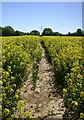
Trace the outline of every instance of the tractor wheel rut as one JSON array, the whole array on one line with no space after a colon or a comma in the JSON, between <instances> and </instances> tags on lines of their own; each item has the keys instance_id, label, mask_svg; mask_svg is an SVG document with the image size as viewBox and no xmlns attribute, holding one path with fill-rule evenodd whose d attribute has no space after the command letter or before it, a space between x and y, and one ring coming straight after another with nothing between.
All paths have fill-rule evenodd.
<instances>
[{"instance_id":1,"label":"tractor wheel rut","mask_svg":"<svg viewBox=\"0 0 84 120\"><path fill-rule=\"evenodd\" d=\"M24 101L25 101L25 103L24 107L25 111L28 110L29 110L30 114L31 116L32 114L33 118L58 118L58 120L59 120L60 117L60 120L62 120L62 116L64 112L64 106L63 99L58 92L56 92L58 88L58 85L56 89L56 87L54 87L55 78L54 75L53 68L49 62L47 60L45 50L41 45L42 53L42 57L41 61L39 65L39 71L38 76L39 78L36 83L36 88L34 91L32 88L33 86L31 78L32 78L32 75L30 75L28 79L23 85L21 89L20 95L20 99Z\"/></svg>"}]
</instances>

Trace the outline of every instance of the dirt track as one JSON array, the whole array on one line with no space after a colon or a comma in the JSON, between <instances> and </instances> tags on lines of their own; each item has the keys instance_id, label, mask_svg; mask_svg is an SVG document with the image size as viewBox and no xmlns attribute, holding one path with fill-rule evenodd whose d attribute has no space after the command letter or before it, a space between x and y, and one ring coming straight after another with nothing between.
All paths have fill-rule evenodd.
<instances>
[{"instance_id":1,"label":"dirt track","mask_svg":"<svg viewBox=\"0 0 84 120\"><path fill-rule=\"evenodd\" d=\"M54 79L55 81L54 75L53 68L47 60L44 48L41 47L42 51L42 57L41 61L39 65L39 72L38 77L39 75L39 80L37 80L36 87L36 89L35 90L31 89L33 88L33 86L31 78L32 76L30 75L27 81L25 82L27 83L24 83L20 93L20 98L25 101L25 107L24 105L25 111L28 110L29 110L30 114L35 118L41 117L42 118L60 118L60 120L62 120L62 116L64 112L63 107L64 109L63 105L64 107L63 102L63 100L60 95L57 91L58 91L57 87L54 87Z\"/></svg>"}]
</instances>

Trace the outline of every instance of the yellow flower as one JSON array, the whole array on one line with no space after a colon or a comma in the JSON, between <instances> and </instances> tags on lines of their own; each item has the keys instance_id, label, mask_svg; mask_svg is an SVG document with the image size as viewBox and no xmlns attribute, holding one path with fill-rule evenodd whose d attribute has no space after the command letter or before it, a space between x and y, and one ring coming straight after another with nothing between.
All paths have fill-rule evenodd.
<instances>
[{"instance_id":1,"label":"yellow flower","mask_svg":"<svg viewBox=\"0 0 84 120\"><path fill-rule=\"evenodd\" d=\"M67 89L63 89L63 92L64 94L67 93Z\"/></svg>"},{"instance_id":2,"label":"yellow flower","mask_svg":"<svg viewBox=\"0 0 84 120\"><path fill-rule=\"evenodd\" d=\"M84 97L84 92L83 90L80 94L80 97Z\"/></svg>"},{"instance_id":3,"label":"yellow flower","mask_svg":"<svg viewBox=\"0 0 84 120\"><path fill-rule=\"evenodd\" d=\"M0 80L0 87L3 83L2 80L1 82Z\"/></svg>"},{"instance_id":4,"label":"yellow flower","mask_svg":"<svg viewBox=\"0 0 84 120\"><path fill-rule=\"evenodd\" d=\"M24 114L25 117L29 117L30 115L29 111L26 111Z\"/></svg>"},{"instance_id":5,"label":"yellow flower","mask_svg":"<svg viewBox=\"0 0 84 120\"><path fill-rule=\"evenodd\" d=\"M7 116L10 112L9 109L5 108L4 112Z\"/></svg>"},{"instance_id":6,"label":"yellow flower","mask_svg":"<svg viewBox=\"0 0 84 120\"><path fill-rule=\"evenodd\" d=\"M24 105L24 101L20 100L18 103L19 106L23 106Z\"/></svg>"},{"instance_id":7,"label":"yellow flower","mask_svg":"<svg viewBox=\"0 0 84 120\"><path fill-rule=\"evenodd\" d=\"M78 102L76 100L74 103L75 106L78 106Z\"/></svg>"},{"instance_id":8,"label":"yellow flower","mask_svg":"<svg viewBox=\"0 0 84 120\"><path fill-rule=\"evenodd\" d=\"M84 113L80 113L80 118L84 118Z\"/></svg>"}]
</instances>

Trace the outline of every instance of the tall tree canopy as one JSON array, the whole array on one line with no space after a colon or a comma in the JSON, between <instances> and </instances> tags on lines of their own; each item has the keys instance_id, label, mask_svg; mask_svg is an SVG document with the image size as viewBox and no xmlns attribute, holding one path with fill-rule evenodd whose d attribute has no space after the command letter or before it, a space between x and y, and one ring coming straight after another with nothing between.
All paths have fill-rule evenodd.
<instances>
[{"instance_id":1,"label":"tall tree canopy","mask_svg":"<svg viewBox=\"0 0 84 120\"><path fill-rule=\"evenodd\" d=\"M81 29L77 29L77 32L76 32L78 36L79 36L83 35L83 31Z\"/></svg>"},{"instance_id":2,"label":"tall tree canopy","mask_svg":"<svg viewBox=\"0 0 84 120\"><path fill-rule=\"evenodd\" d=\"M36 30L32 30L30 33L30 35L40 35L40 32Z\"/></svg>"},{"instance_id":3,"label":"tall tree canopy","mask_svg":"<svg viewBox=\"0 0 84 120\"><path fill-rule=\"evenodd\" d=\"M2 31L2 35L5 36L10 36L14 35L14 30L11 26L7 26L3 28Z\"/></svg>"},{"instance_id":4,"label":"tall tree canopy","mask_svg":"<svg viewBox=\"0 0 84 120\"><path fill-rule=\"evenodd\" d=\"M0 27L0 36L2 36L2 29L4 28Z\"/></svg>"},{"instance_id":5,"label":"tall tree canopy","mask_svg":"<svg viewBox=\"0 0 84 120\"><path fill-rule=\"evenodd\" d=\"M53 35L53 32L51 28L45 28L43 31L42 35L50 35L48 36Z\"/></svg>"}]
</instances>

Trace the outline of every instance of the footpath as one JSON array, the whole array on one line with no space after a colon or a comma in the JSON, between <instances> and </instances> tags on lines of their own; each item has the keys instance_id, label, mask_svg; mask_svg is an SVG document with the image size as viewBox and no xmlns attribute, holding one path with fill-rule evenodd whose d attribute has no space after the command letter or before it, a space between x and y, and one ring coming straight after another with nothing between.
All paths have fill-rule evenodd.
<instances>
[{"instance_id":1,"label":"footpath","mask_svg":"<svg viewBox=\"0 0 84 120\"><path fill-rule=\"evenodd\" d=\"M63 99L58 91L58 86L54 85L55 81L54 72L53 73L53 68L49 62L47 61L46 52L45 54L45 50L41 45L42 53L42 57L41 61L39 65L39 72L38 76L39 78L36 83L36 88L35 90L31 89L33 88L32 79L31 81L32 75L30 75L28 79L23 85L21 89L20 96L21 100L25 101L25 103L24 107L25 111L28 110L29 110L31 116L32 114L33 118L44 118L42 119L51 118L58 118L55 120L62 120L62 116L64 112L64 106Z\"/></svg>"}]
</instances>

